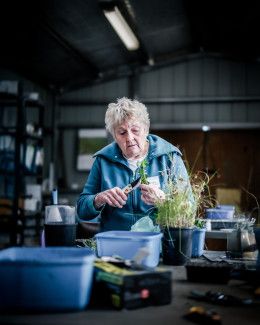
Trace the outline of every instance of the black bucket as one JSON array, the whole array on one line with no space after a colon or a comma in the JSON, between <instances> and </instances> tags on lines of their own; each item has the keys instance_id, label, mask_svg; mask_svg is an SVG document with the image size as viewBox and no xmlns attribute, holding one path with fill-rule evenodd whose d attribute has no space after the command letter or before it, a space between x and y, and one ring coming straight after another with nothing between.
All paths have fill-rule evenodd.
<instances>
[{"instance_id":1,"label":"black bucket","mask_svg":"<svg viewBox=\"0 0 260 325\"><path fill-rule=\"evenodd\" d=\"M163 264L170 265L184 265L189 260L191 256L192 246L192 236L193 228L165 228L163 233L162 244L162 248Z\"/></svg>"}]
</instances>

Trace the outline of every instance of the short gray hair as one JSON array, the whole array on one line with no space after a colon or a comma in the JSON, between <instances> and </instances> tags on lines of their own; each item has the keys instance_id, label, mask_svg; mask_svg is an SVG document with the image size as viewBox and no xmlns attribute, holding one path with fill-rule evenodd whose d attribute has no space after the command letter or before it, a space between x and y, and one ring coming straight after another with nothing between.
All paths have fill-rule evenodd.
<instances>
[{"instance_id":1,"label":"short gray hair","mask_svg":"<svg viewBox=\"0 0 260 325\"><path fill-rule=\"evenodd\" d=\"M106 112L105 117L105 125L107 130L114 136L114 131L115 127L121 124L130 118L136 119L144 125L147 129L147 133L149 132L150 122L149 115L146 106L137 100L132 100L126 97L118 98L116 103L110 103Z\"/></svg>"}]
</instances>

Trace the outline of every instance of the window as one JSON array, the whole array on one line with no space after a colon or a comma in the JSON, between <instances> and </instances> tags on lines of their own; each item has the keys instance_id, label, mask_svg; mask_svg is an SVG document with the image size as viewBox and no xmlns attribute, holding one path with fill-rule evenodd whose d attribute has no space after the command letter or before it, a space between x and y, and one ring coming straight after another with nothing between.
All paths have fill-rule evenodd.
<instances>
[{"instance_id":1,"label":"window","mask_svg":"<svg viewBox=\"0 0 260 325\"><path fill-rule=\"evenodd\" d=\"M80 129L78 132L78 145L77 166L77 170L79 171L83 171L90 170L94 161L93 154L108 144L107 134L105 129Z\"/></svg>"}]
</instances>

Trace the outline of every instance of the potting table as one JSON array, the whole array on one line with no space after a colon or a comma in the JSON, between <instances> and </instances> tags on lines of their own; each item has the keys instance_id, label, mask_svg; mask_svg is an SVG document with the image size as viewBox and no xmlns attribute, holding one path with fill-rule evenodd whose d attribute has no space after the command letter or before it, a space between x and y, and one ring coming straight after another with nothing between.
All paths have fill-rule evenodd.
<instances>
[{"instance_id":1,"label":"potting table","mask_svg":"<svg viewBox=\"0 0 260 325\"><path fill-rule=\"evenodd\" d=\"M253 287L246 282L232 278L227 284L219 283L211 283L193 282L187 281L186 267L182 266L172 267L162 265L163 268L172 270L172 302L167 305L154 307L154 306L132 310L94 309L89 308L80 312L50 313L31 313L15 314L10 312L0 314L0 324L33 325L66 325L73 324L82 325L99 325L103 323L117 325L131 325L135 324L146 325L160 324L169 325L175 324L182 325L192 323L183 318L191 306L201 306L208 310L213 310L220 314L223 321L222 324L229 324L244 325L259 324L259 307L247 306L227 306L215 305L212 303L194 300L189 298L191 291L195 291L206 292L210 290L214 292L220 292L242 298L253 297ZM219 252L206 253L212 256L216 256ZM205 261L208 263L213 264L218 262Z\"/></svg>"},{"instance_id":2,"label":"potting table","mask_svg":"<svg viewBox=\"0 0 260 325\"><path fill-rule=\"evenodd\" d=\"M201 281L210 283L214 282L219 283L226 283L232 278L238 278L249 279L253 280L255 274L256 266L257 251L253 252L249 252L247 257L241 258L232 258L227 255L225 251L204 251L204 253L201 257L192 259L186 264L188 280L197 281Z\"/></svg>"}]
</instances>

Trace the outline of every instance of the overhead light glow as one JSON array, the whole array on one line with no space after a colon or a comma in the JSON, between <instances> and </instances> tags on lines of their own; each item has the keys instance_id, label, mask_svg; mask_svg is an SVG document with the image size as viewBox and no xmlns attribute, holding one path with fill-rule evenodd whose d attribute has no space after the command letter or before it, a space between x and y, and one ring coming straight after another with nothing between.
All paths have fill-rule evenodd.
<instances>
[{"instance_id":1,"label":"overhead light glow","mask_svg":"<svg viewBox=\"0 0 260 325\"><path fill-rule=\"evenodd\" d=\"M206 125L203 125L202 127L202 131L205 132L211 131L210 130L210 126Z\"/></svg>"},{"instance_id":2,"label":"overhead light glow","mask_svg":"<svg viewBox=\"0 0 260 325\"><path fill-rule=\"evenodd\" d=\"M126 47L129 51L133 51L138 49L140 45L138 40L137 38L116 6L115 8L114 6L113 10L104 10L104 13L106 17Z\"/></svg>"}]
</instances>

